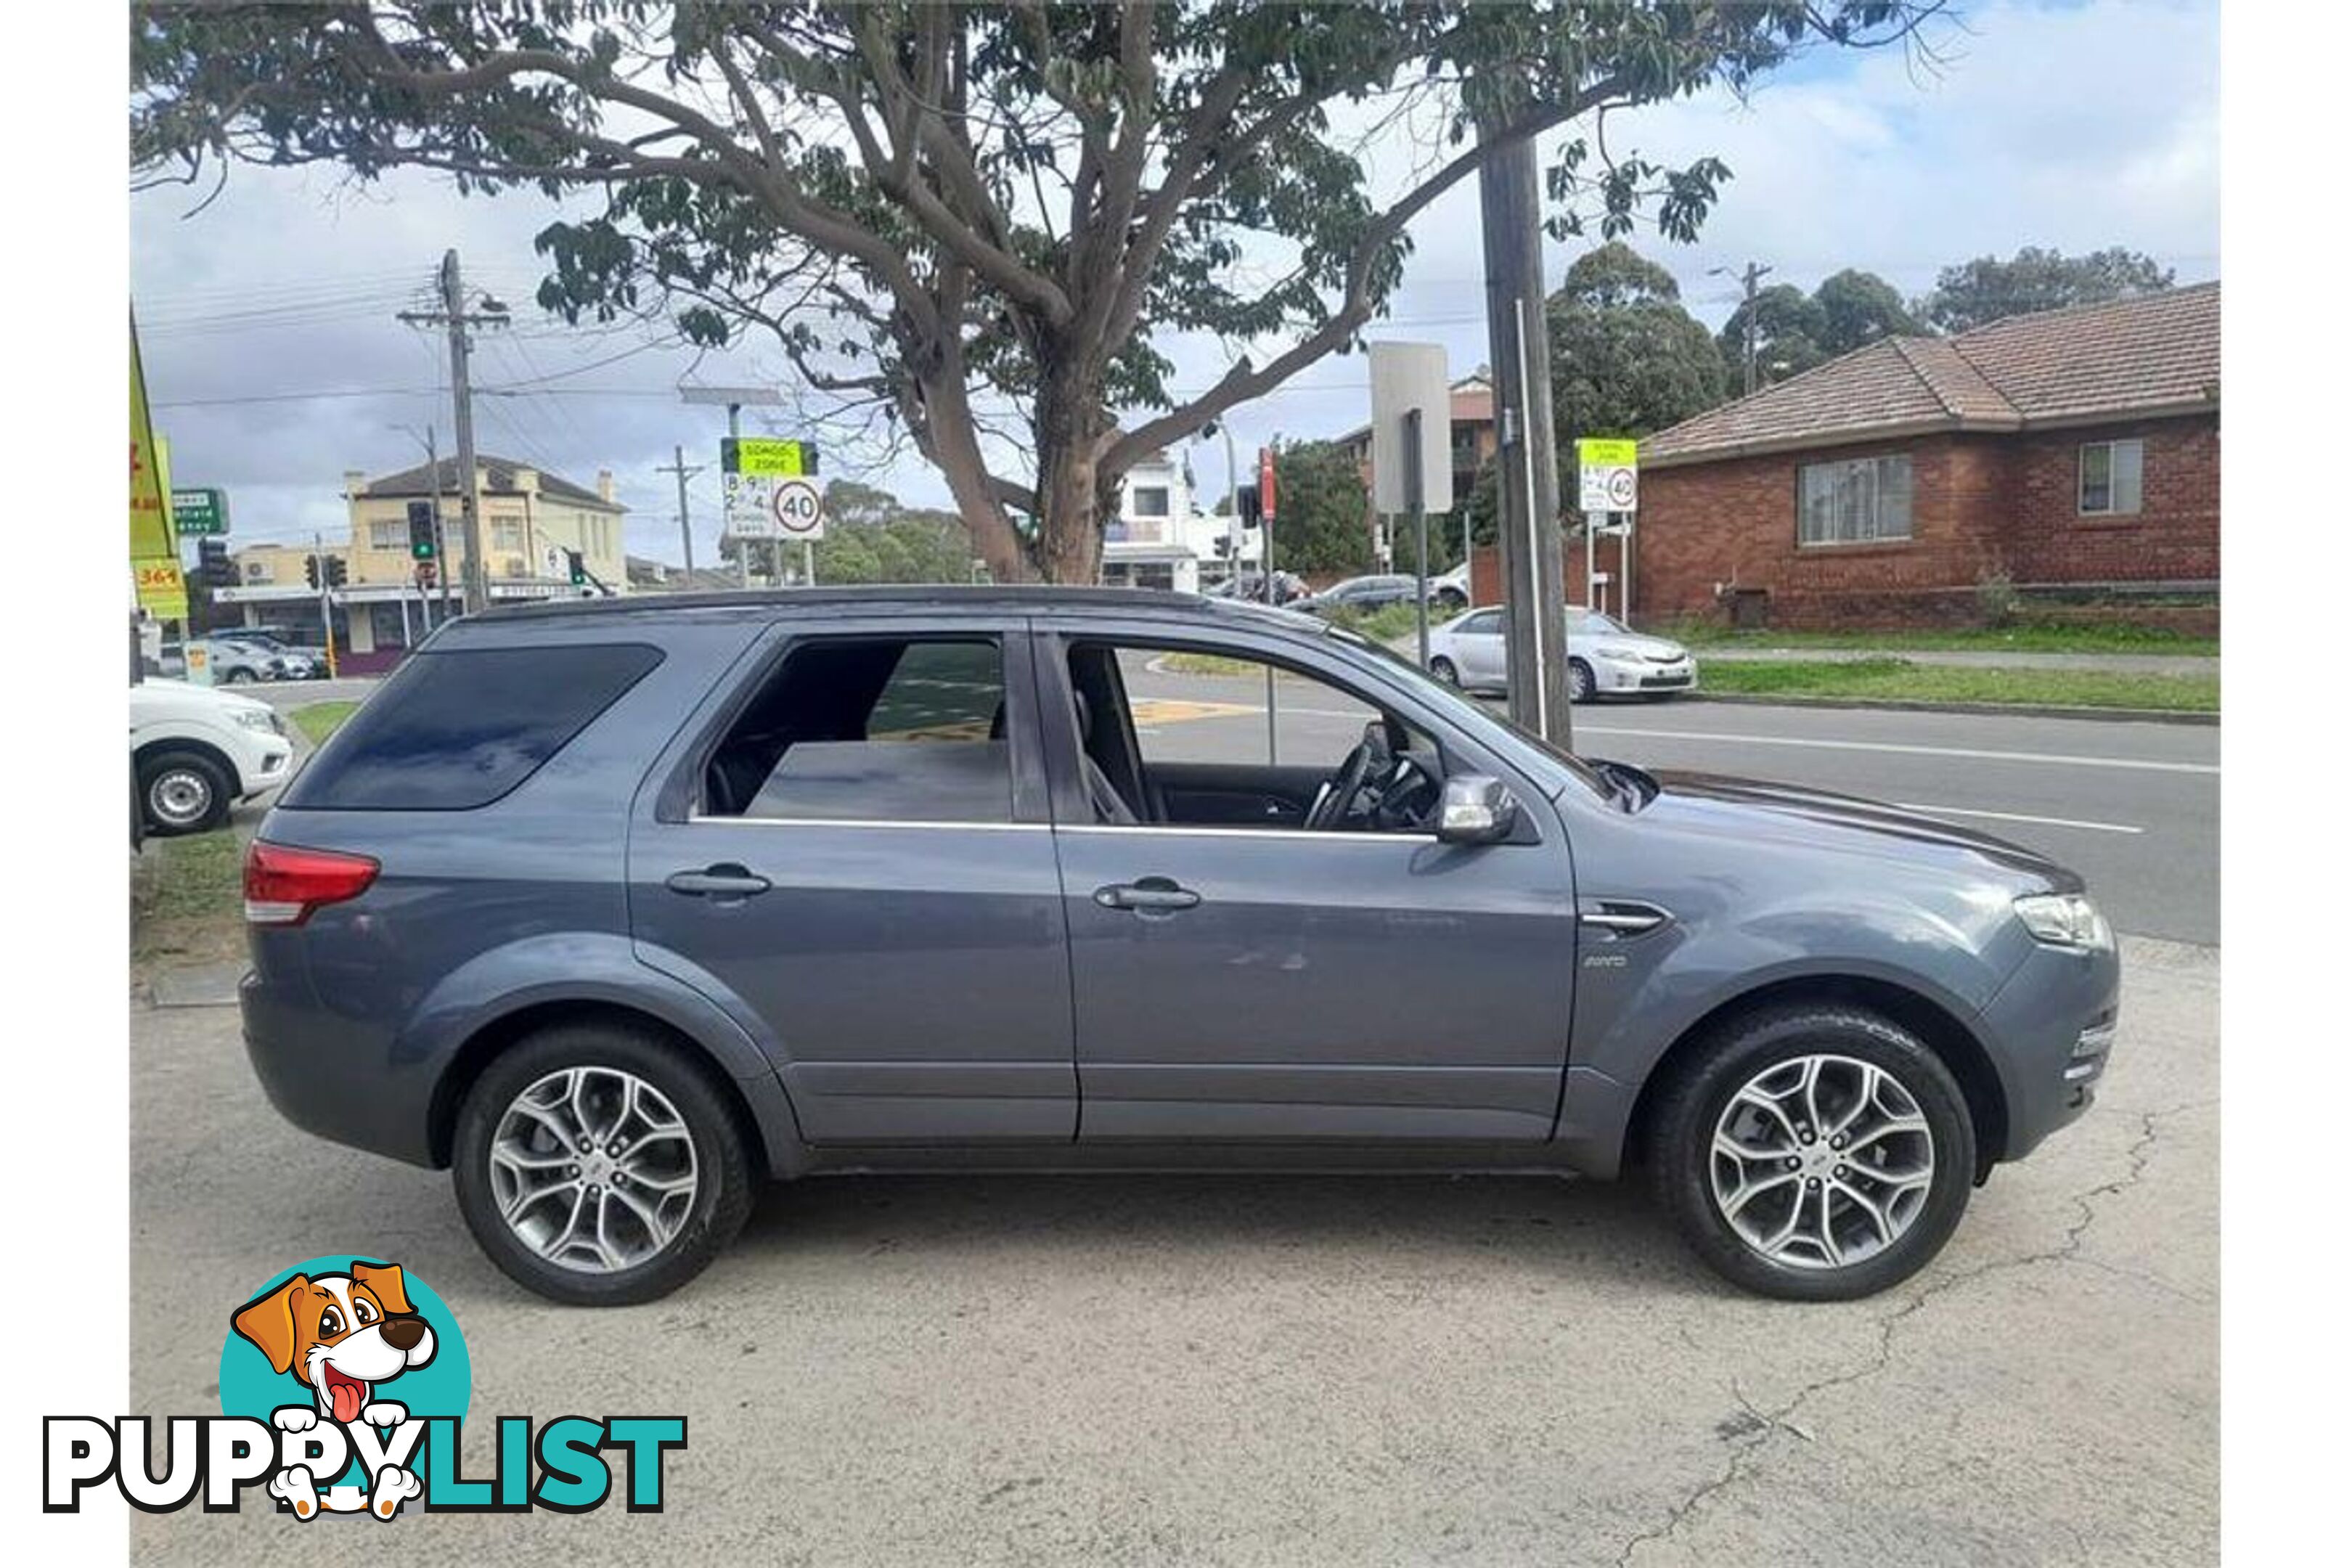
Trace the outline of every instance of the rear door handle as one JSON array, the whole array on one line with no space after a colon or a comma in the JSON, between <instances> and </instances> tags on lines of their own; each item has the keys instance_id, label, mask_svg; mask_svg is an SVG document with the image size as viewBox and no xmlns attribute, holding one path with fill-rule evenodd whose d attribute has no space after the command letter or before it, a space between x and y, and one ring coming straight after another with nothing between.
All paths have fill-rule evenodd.
<instances>
[{"instance_id":1,"label":"rear door handle","mask_svg":"<svg viewBox=\"0 0 2352 1568\"><path fill-rule=\"evenodd\" d=\"M1107 885L1095 890L1094 900L1105 909L1124 910L1147 914L1171 913L1192 908L1201 903L1201 895L1163 877L1146 877L1133 883Z\"/></svg>"},{"instance_id":2,"label":"rear door handle","mask_svg":"<svg viewBox=\"0 0 2352 1568\"><path fill-rule=\"evenodd\" d=\"M666 879L666 886L672 891L686 895L728 899L740 899L762 893L772 887L771 881L738 864L721 863L698 870L681 870Z\"/></svg>"}]
</instances>

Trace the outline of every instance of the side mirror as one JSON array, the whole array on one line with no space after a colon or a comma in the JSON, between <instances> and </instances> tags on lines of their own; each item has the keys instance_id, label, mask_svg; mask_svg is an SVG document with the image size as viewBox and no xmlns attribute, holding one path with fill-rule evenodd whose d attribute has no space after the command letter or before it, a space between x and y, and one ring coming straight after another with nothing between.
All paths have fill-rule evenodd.
<instances>
[{"instance_id":1,"label":"side mirror","mask_svg":"<svg viewBox=\"0 0 2352 1568\"><path fill-rule=\"evenodd\" d=\"M1437 837L1441 842L1465 846L1492 844L1508 837L1517 825L1519 806L1500 780L1484 774L1465 774L1449 777L1444 784Z\"/></svg>"}]
</instances>

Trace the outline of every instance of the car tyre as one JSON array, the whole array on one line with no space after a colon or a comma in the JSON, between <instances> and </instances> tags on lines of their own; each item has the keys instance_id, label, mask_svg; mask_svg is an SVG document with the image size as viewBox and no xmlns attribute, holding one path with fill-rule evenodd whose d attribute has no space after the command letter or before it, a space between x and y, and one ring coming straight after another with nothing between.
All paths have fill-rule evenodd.
<instances>
[{"instance_id":1,"label":"car tyre","mask_svg":"<svg viewBox=\"0 0 2352 1568\"><path fill-rule=\"evenodd\" d=\"M247 684L254 681L256 678L251 669L242 667L233 667L221 673L221 684L229 685Z\"/></svg>"},{"instance_id":2,"label":"car tyre","mask_svg":"<svg viewBox=\"0 0 2352 1568\"><path fill-rule=\"evenodd\" d=\"M1451 659L1441 656L1433 659L1430 668L1430 673L1437 680L1450 687L1460 688L1461 682L1458 670Z\"/></svg>"},{"instance_id":3,"label":"car tyre","mask_svg":"<svg viewBox=\"0 0 2352 1568\"><path fill-rule=\"evenodd\" d=\"M203 753L186 751L168 751L151 755L139 765L140 795L152 830L158 837L188 835L215 830L226 821L236 794L235 784L218 763Z\"/></svg>"},{"instance_id":4,"label":"car tyre","mask_svg":"<svg viewBox=\"0 0 2352 1568\"><path fill-rule=\"evenodd\" d=\"M738 1116L711 1075L675 1043L653 1032L601 1023L553 1026L534 1034L496 1058L471 1087L459 1114L453 1147L453 1183L460 1211L478 1243L502 1272L536 1294L569 1305L614 1306L642 1303L667 1296L699 1274L738 1235L752 1206L752 1166ZM647 1258L626 1267L598 1272L566 1267L536 1251L501 1215L491 1173L491 1148L501 1123L520 1095L551 1076L580 1068L607 1070L642 1080L672 1107L692 1148L696 1184L690 1205L674 1235Z\"/></svg>"},{"instance_id":5,"label":"car tyre","mask_svg":"<svg viewBox=\"0 0 2352 1568\"><path fill-rule=\"evenodd\" d=\"M1754 1014L1737 1020L1717 1034L1668 1089L1653 1120L1646 1152L1655 1194L1685 1239L1712 1269L1737 1285L1764 1296L1807 1301L1846 1300L1870 1296L1907 1279L1942 1250L1968 1206L1977 1160L1974 1129L1962 1091L1948 1068L1924 1042L1886 1018L1866 1010L1838 1006L1799 1006ZM1801 1074L1795 1063L1825 1058L1877 1070L1900 1089L1892 1099L1915 1110L1932 1149L1932 1178L1894 1237L1858 1260L1841 1265L1783 1262L1764 1252L1735 1228L1717 1196L1717 1132L1736 1095L1780 1069ZM1854 1224L1859 1212L1841 1195L1844 1224Z\"/></svg>"},{"instance_id":6,"label":"car tyre","mask_svg":"<svg viewBox=\"0 0 2352 1568\"><path fill-rule=\"evenodd\" d=\"M1593 700L1596 689L1595 677L1589 664L1580 658L1572 658L1569 664L1570 698L1570 703L1580 704L1589 703Z\"/></svg>"}]
</instances>

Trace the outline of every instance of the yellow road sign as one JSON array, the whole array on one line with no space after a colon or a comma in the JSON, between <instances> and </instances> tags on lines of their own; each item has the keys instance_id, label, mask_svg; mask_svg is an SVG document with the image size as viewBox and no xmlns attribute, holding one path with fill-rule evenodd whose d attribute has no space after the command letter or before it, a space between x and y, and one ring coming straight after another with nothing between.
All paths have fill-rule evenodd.
<instances>
[{"instance_id":1,"label":"yellow road sign","mask_svg":"<svg viewBox=\"0 0 2352 1568\"><path fill-rule=\"evenodd\" d=\"M1601 468L1632 468L1637 465L1638 440L1615 438L1580 438L1577 443L1579 466Z\"/></svg>"},{"instance_id":2,"label":"yellow road sign","mask_svg":"<svg viewBox=\"0 0 2352 1568\"><path fill-rule=\"evenodd\" d=\"M730 447L732 460L721 464L726 471L752 476L800 477L811 470L804 464L803 442L794 439L729 437L722 445L722 458L728 458Z\"/></svg>"}]
</instances>

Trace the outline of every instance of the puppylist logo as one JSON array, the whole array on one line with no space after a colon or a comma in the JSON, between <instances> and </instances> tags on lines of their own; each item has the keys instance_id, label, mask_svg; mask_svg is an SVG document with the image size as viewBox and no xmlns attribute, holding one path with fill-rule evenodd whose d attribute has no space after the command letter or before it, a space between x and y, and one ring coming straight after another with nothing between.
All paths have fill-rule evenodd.
<instances>
[{"instance_id":1,"label":"puppylist logo","mask_svg":"<svg viewBox=\"0 0 2352 1568\"><path fill-rule=\"evenodd\" d=\"M471 1392L471 1363L454 1317L438 1296L396 1264L344 1255L312 1258L283 1273L230 1313L219 1375L223 1415L168 1417L161 1474L152 1468L152 1421L142 1417L52 1416L44 1419L44 1510L78 1512L86 1489L112 1483L130 1504L151 1512L176 1511L200 1500L205 1512L235 1511L256 1488L280 1511L306 1523L330 1514L392 1521L413 1500L427 1511L591 1511L615 1491L614 1452L625 1451L626 1509L657 1512L664 1507L663 1457L688 1443L684 1416L559 1417L536 1426L530 1416L499 1416L494 1470L484 1478L462 1474L460 1438Z\"/></svg>"}]
</instances>

